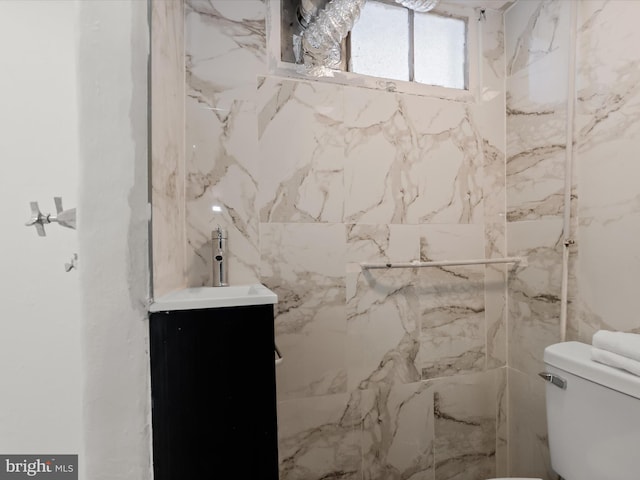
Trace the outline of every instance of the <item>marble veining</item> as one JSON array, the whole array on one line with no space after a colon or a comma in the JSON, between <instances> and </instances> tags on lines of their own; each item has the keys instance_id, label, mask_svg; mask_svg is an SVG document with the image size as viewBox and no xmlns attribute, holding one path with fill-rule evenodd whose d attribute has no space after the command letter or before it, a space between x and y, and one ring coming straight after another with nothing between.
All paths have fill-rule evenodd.
<instances>
[{"instance_id":1,"label":"marble veining","mask_svg":"<svg viewBox=\"0 0 640 480\"><path fill-rule=\"evenodd\" d=\"M275 334L287 360L278 369L281 478L305 480L312 478L438 480L520 475L552 479L544 418L544 391L537 377L544 347L559 339L560 270L567 115L570 14L571 1L519 1L504 14L488 10L478 29L482 38L477 90L449 99L271 76L267 69L267 1L188 0L154 4L152 32L167 37L164 47L154 42L154 110L154 144L152 148L155 286L159 292L185 280L190 287L210 282L210 233L218 224L229 230L230 280L234 283L262 282L279 294ZM636 240L640 234L637 152L640 147L640 56L637 52L639 3L621 0L584 0L576 5L578 17L572 236L580 243L570 248L569 337L587 341L598 328L640 332L634 304L640 265ZM363 272L358 262L502 256L527 255L530 267L493 266ZM184 105L186 132L179 133ZM180 61L187 70L172 75ZM184 99L174 97L184 87Z\"/></svg>"},{"instance_id":2,"label":"marble veining","mask_svg":"<svg viewBox=\"0 0 640 480\"><path fill-rule=\"evenodd\" d=\"M462 106L453 109L450 102L420 97L412 98L410 102L401 95L359 90L355 88L271 79L266 79L260 86L259 132L261 150L264 154L258 203L262 222L344 221L348 223L477 223L483 220L482 179L483 155L481 135L473 121L471 112ZM447 175L446 181L432 179L429 173L435 169ZM280 141L286 132L287 144Z\"/></svg>"},{"instance_id":3,"label":"marble veining","mask_svg":"<svg viewBox=\"0 0 640 480\"><path fill-rule=\"evenodd\" d=\"M307 82L280 81L268 78L259 86L260 108L258 112L259 128L259 144L263 160L260 165L260 176L259 193L257 200L261 221L266 222L342 222L344 198L343 171L343 97L340 87Z\"/></svg>"},{"instance_id":4,"label":"marble veining","mask_svg":"<svg viewBox=\"0 0 640 480\"><path fill-rule=\"evenodd\" d=\"M509 443L510 475L540 478L550 480L558 477L551 469L546 419L545 385L534 375L530 375L508 368L509 396Z\"/></svg>"},{"instance_id":5,"label":"marble veining","mask_svg":"<svg viewBox=\"0 0 640 480\"><path fill-rule=\"evenodd\" d=\"M508 65L506 114L507 118L507 215L509 222L562 217L567 134L566 124L569 46L569 2L553 1L525 2L507 13L507 48L509 59Z\"/></svg>"},{"instance_id":6,"label":"marble veining","mask_svg":"<svg viewBox=\"0 0 640 480\"><path fill-rule=\"evenodd\" d=\"M151 153L152 157L151 182L153 201L152 207L153 275L154 296L158 296L184 287L186 283L185 240L184 228L174 228L185 223L185 209L184 186L185 182L184 137L183 93L184 89L184 44L183 1L154 3L151 13L151 33L154 47L152 51L151 106L154 116L151 134Z\"/></svg>"},{"instance_id":7,"label":"marble veining","mask_svg":"<svg viewBox=\"0 0 640 480\"><path fill-rule=\"evenodd\" d=\"M255 112L257 75L264 74L266 68L264 59L266 46L265 5L262 1L232 2L225 0L194 0L187 2L185 11L186 47L186 220L188 285L193 286L208 285L211 277L211 232L219 225L228 231L229 279L230 283L250 283L259 281L259 222L255 210L255 199L257 194L258 160L257 122Z\"/></svg>"},{"instance_id":8,"label":"marble veining","mask_svg":"<svg viewBox=\"0 0 640 480\"><path fill-rule=\"evenodd\" d=\"M411 284L413 276L411 271L390 271L379 271L373 275L366 273L348 273L347 296L348 368L348 388L372 388L378 385L385 386L418 381L421 377L414 363L419 349L419 312L417 292Z\"/></svg>"},{"instance_id":9,"label":"marble veining","mask_svg":"<svg viewBox=\"0 0 640 480\"><path fill-rule=\"evenodd\" d=\"M266 6L262 0L248 0L241 2L235 2L231 0L187 0L187 7L185 13L187 44L187 82L191 87L212 97L216 94L225 97L248 99L254 95L256 76L265 73L266 39Z\"/></svg>"},{"instance_id":10,"label":"marble veining","mask_svg":"<svg viewBox=\"0 0 640 480\"><path fill-rule=\"evenodd\" d=\"M578 52L577 75L576 140L579 159L579 184L580 200L578 209L580 249L577 270L579 286L578 313L580 320L578 326L580 339L590 340L592 334L599 329L606 329L637 332L640 327L635 314L637 293L634 289L640 270L638 243L633 241L640 233L640 196L637 179L640 172L636 161L640 140L640 79L638 75L640 56L632 46L640 39L635 20L640 12L637 2L611 1L590 1L580 5L578 12Z\"/></svg>"},{"instance_id":11,"label":"marble veining","mask_svg":"<svg viewBox=\"0 0 640 480\"><path fill-rule=\"evenodd\" d=\"M509 340L511 348L509 359L509 365L522 371L537 374L543 366L542 358L544 348L560 339L559 327L562 254L561 243L562 221L558 220L531 222L518 222L509 226L508 241L510 254L527 256L529 263L528 267L516 270L509 279Z\"/></svg>"},{"instance_id":12,"label":"marble veining","mask_svg":"<svg viewBox=\"0 0 640 480\"><path fill-rule=\"evenodd\" d=\"M468 110L444 101L420 97L409 100L399 95L385 94L384 100L369 92L358 92L357 96L348 91L348 98L356 101L347 103L345 183L345 221L360 223L476 223L482 220L482 189L480 183L482 168L482 159L479 135ZM439 170L438 182L428 173Z\"/></svg>"},{"instance_id":13,"label":"marble veining","mask_svg":"<svg viewBox=\"0 0 640 480\"><path fill-rule=\"evenodd\" d=\"M554 1L519 2L505 14L508 64L506 120L507 124L507 168L506 173L507 222L506 236L509 255L526 255L530 264L527 268L518 267L508 272L507 304L508 308L508 343L506 376L500 381L506 382L508 395L502 396L498 404L496 467L512 475L548 479L554 478L550 466L546 427L544 386L537 382L537 373L543 369L543 352L545 347L560 340L560 317L565 170L567 135L568 66L570 42L570 2ZM572 186L574 198L577 193L575 182Z\"/></svg>"},{"instance_id":14,"label":"marble veining","mask_svg":"<svg viewBox=\"0 0 640 480\"><path fill-rule=\"evenodd\" d=\"M496 470L495 460L496 450L496 386L495 371L434 382L435 452L435 480L444 480L483 479L494 477Z\"/></svg>"},{"instance_id":15,"label":"marble veining","mask_svg":"<svg viewBox=\"0 0 640 480\"><path fill-rule=\"evenodd\" d=\"M536 63L542 62L551 54L562 49L562 27L566 25L566 20L561 17L561 11L562 2L555 0L550 1L533 1L527 2L510 12L509 19L510 30L506 31L510 34L516 33L516 37L509 35L506 50L508 75L513 75L523 71L528 75Z\"/></svg>"},{"instance_id":16,"label":"marble veining","mask_svg":"<svg viewBox=\"0 0 640 480\"><path fill-rule=\"evenodd\" d=\"M280 474L281 480L304 480L315 478L360 480L362 476L362 430L364 410L370 392L355 392L349 395L342 394L296 399L279 402L278 407Z\"/></svg>"},{"instance_id":17,"label":"marble veining","mask_svg":"<svg viewBox=\"0 0 640 480\"><path fill-rule=\"evenodd\" d=\"M456 100L274 76L266 68L266 1L188 0L185 10L186 48L186 221L188 282L193 286L206 285L210 277L210 233L218 224L229 231L230 281L245 283L261 282L278 295L275 323L276 341L286 360L277 367L280 473L282 479L326 478L428 480L457 477L450 472L463 468L466 449L455 449L457 421L473 423L471 448L481 447L483 458L473 457L469 471L495 472L499 441L506 442L506 435L497 436L499 396L484 386L506 359L505 344L504 267L364 272L359 262L503 256L506 249L504 98L505 40L501 14L488 11L482 27L481 84L477 92L466 92ZM480 391L482 406L458 407L456 397Z\"/></svg>"},{"instance_id":18,"label":"marble veining","mask_svg":"<svg viewBox=\"0 0 640 480\"><path fill-rule=\"evenodd\" d=\"M276 340L283 354L291 360L282 364L278 369L278 394L280 399L346 392L346 379L345 345L347 337L345 297L345 275L344 271L346 242L343 224L318 224L261 224L261 281L278 295L275 316Z\"/></svg>"},{"instance_id":19,"label":"marble veining","mask_svg":"<svg viewBox=\"0 0 640 480\"><path fill-rule=\"evenodd\" d=\"M434 396L431 384L422 382L402 385L391 388L385 387L377 389L372 392L374 396L364 409L363 426L363 480L373 480L383 478L393 480L409 479L422 480L434 480Z\"/></svg>"}]
</instances>

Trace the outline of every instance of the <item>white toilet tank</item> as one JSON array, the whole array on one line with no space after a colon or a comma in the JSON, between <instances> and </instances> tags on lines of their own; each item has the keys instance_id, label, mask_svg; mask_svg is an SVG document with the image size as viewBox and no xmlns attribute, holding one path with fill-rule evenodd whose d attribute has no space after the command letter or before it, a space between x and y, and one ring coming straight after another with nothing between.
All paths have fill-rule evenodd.
<instances>
[{"instance_id":1,"label":"white toilet tank","mask_svg":"<svg viewBox=\"0 0 640 480\"><path fill-rule=\"evenodd\" d=\"M565 342L546 347L544 355L546 373L555 376L546 385L547 418L552 469L566 480L640 480L640 377L591 360L591 345L576 342ZM566 387L562 388L562 380L566 381Z\"/></svg>"}]
</instances>

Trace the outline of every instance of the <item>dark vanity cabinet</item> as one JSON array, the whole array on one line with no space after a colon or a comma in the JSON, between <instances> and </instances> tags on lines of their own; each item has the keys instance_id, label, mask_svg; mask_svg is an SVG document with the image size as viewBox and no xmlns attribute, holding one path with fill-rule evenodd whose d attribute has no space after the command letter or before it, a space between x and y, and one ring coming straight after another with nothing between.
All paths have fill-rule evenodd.
<instances>
[{"instance_id":1,"label":"dark vanity cabinet","mask_svg":"<svg viewBox=\"0 0 640 480\"><path fill-rule=\"evenodd\" d=\"M212 308L151 311L150 316L150 347L154 480L221 479L249 478L257 480L278 480L277 424L275 381L273 303Z\"/></svg>"}]
</instances>

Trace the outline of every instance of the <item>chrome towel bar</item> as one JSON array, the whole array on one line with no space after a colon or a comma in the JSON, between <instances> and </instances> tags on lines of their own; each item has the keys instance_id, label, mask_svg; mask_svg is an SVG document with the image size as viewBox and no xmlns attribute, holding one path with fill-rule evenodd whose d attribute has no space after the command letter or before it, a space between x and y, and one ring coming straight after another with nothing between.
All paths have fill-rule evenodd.
<instances>
[{"instance_id":1,"label":"chrome towel bar","mask_svg":"<svg viewBox=\"0 0 640 480\"><path fill-rule=\"evenodd\" d=\"M393 263L394 262L384 263L369 263L365 262L359 264L363 270L378 269L401 268L412 268L435 267L469 265L494 264L499 264L512 263L521 266L527 266L527 257L504 257L506 258L486 259L452 260L432 261L425 262L417 261Z\"/></svg>"}]
</instances>

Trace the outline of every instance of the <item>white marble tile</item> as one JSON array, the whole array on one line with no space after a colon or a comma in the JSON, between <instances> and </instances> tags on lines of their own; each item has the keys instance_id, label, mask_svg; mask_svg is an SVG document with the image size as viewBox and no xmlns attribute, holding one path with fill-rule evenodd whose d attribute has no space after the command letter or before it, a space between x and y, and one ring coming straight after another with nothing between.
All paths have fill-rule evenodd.
<instances>
[{"instance_id":1,"label":"white marble tile","mask_svg":"<svg viewBox=\"0 0 640 480\"><path fill-rule=\"evenodd\" d=\"M507 207L509 221L526 220L562 216L565 167L566 123L566 102L556 102L538 101L531 98L528 89L530 78L517 78L509 80L507 100ZM549 72L546 77L538 81L548 85L554 80L553 73Z\"/></svg>"},{"instance_id":2,"label":"white marble tile","mask_svg":"<svg viewBox=\"0 0 640 480\"><path fill-rule=\"evenodd\" d=\"M567 48L569 40L569 20L568 15L569 3L561 0L528 0L508 10L505 17L506 29L506 40L505 51L507 62L507 75L512 77L519 75L534 80L537 72L555 72L554 78L558 80L556 85L531 83L530 93L534 99L540 94L549 99L554 95L557 101L562 101L566 98L567 86L566 81L568 53Z\"/></svg>"},{"instance_id":3,"label":"white marble tile","mask_svg":"<svg viewBox=\"0 0 640 480\"><path fill-rule=\"evenodd\" d=\"M373 394L363 416L363 479L368 480L386 479L391 480L409 479L414 480L434 480L434 460L433 456L434 426L433 393L431 386L426 381L391 387L385 387L364 393Z\"/></svg>"},{"instance_id":4,"label":"white marble tile","mask_svg":"<svg viewBox=\"0 0 640 480\"><path fill-rule=\"evenodd\" d=\"M552 480L558 477L551 471L546 418L545 382L541 382L537 375L523 373L509 367L508 372L509 396L509 453L510 475L514 476L540 478L544 480Z\"/></svg>"},{"instance_id":5,"label":"white marble tile","mask_svg":"<svg viewBox=\"0 0 640 480\"><path fill-rule=\"evenodd\" d=\"M481 31L481 60L478 91L476 95L476 101L468 105L474 119L474 123L483 140L493 148L497 148L504 154L505 133L504 128L505 100L505 70L504 39L504 26L503 15L499 12L487 9L483 20L478 23L478 27Z\"/></svg>"},{"instance_id":6,"label":"white marble tile","mask_svg":"<svg viewBox=\"0 0 640 480\"><path fill-rule=\"evenodd\" d=\"M342 119L344 110L342 88L317 82L305 82L267 78L261 83L259 92L260 172L258 206L262 222L341 222L343 218L344 190L343 176L344 148Z\"/></svg>"},{"instance_id":7,"label":"white marble tile","mask_svg":"<svg viewBox=\"0 0 640 480\"><path fill-rule=\"evenodd\" d=\"M346 339L345 274L345 233L343 224L262 224L260 226L261 234L261 278L263 283L278 295L275 323L276 342L286 360L278 368L278 397L284 399L346 392L345 343Z\"/></svg>"},{"instance_id":8,"label":"white marble tile","mask_svg":"<svg viewBox=\"0 0 640 480\"><path fill-rule=\"evenodd\" d=\"M515 256L527 256L528 266L520 266L510 272L508 285L509 301L509 354L508 363L510 367L533 374L538 373L543 367L543 352L545 347L561 340L559 324L562 262L562 220L530 221L508 223L508 236L509 254Z\"/></svg>"},{"instance_id":9,"label":"white marble tile","mask_svg":"<svg viewBox=\"0 0 640 480\"><path fill-rule=\"evenodd\" d=\"M362 476L362 429L363 405L371 401L362 402L363 393L357 392L350 395L342 394L290 400L278 403L278 423L280 474L280 480L307 480L313 478L337 478L351 480L360 480Z\"/></svg>"},{"instance_id":10,"label":"white marble tile","mask_svg":"<svg viewBox=\"0 0 640 480\"><path fill-rule=\"evenodd\" d=\"M419 259L419 227L414 225L377 225L349 224L347 228L347 260L352 263L348 266L347 281L348 335L347 359L349 388L371 388L380 385L413 382L421 378L414 365L418 339L418 300L412 285L414 276L412 270L378 270L362 271L357 262L401 262Z\"/></svg>"},{"instance_id":11,"label":"white marble tile","mask_svg":"<svg viewBox=\"0 0 640 480\"><path fill-rule=\"evenodd\" d=\"M507 361L507 285L508 272L511 270L512 266L496 265L487 265L485 268L484 279L484 295L486 330L486 342L487 368L494 368L506 365Z\"/></svg>"},{"instance_id":12,"label":"white marble tile","mask_svg":"<svg viewBox=\"0 0 640 480\"><path fill-rule=\"evenodd\" d=\"M417 269L415 283L420 302L420 347L417 359L417 365L424 379L482 370L486 367L486 331L484 304L484 266L474 266L437 267ZM421 241L421 260L426 261L440 260L475 259L484 257L484 233L482 225L421 225L420 229Z\"/></svg>"},{"instance_id":13,"label":"white marble tile","mask_svg":"<svg viewBox=\"0 0 640 480\"><path fill-rule=\"evenodd\" d=\"M481 37L482 49L481 54L482 62L481 66L482 70L482 86L484 95L480 99L485 102L492 100L494 93L504 99L504 92L505 66L506 62L505 53L505 33L504 18L502 13L497 11L486 9L484 18L481 23ZM486 94L491 89L492 97L487 97Z\"/></svg>"},{"instance_id":14,"label":"white marble tile","mask_svg":"<svg viewBox=\"0 0 640 480\"><path fill-rule=\"evenodd\" d=\"M186 130L187 173L186 198L187 202L186 219L188 281L190 286L210 285L212 268L211 233L218 225L227 230L229 282L233 284L253 283L259 279L258 217L255 207L257 159L256 123L253 104L249 102L234 101L229 110L216 110L193 98L188 98L186 104L186 115L189 122Z\"/></svg>"},{"instance_id":15,"label":"white marble tile","mask_svg":"<svg viewBox=\"0 0 640 480\"><path fill-rule=\"evenodd\" d=\"M631 48L640 38L635 19L640 12L640 5L635 2L615 1L586 1L580 3L578 10L578 61L576 118L579 188L580 195L578 236L580 251L578 261L580 340L590 343L593 333L599 329L630 331L640 331L640 325L636 313L637 279L640 272L640 249L634 240L640 232L640 191L637 180L640 170L636 160L640 142L640 75L637 67L640 62L640 56L635 48Z\"/></svg>"},{"instance_id":16,"label":"white marble tile","mask_svg":"<svg viewBox=\"0 0 640 480\"><path fill-rule=\"evenodd\" d=\"M266 5L262 0L247 0L240 2L232 0L188 0L185 19L186 30L187 80L191 88L209 99L217 99L216 103L225 103L231 100L253 100L258 76L266 74L266 32L265 27Z\"/></svg>"},{"instance_id":17,"label":"white marble tile","mask_svg":"<svg viewBox=\"0 0 640 480\"><path fill-rule=\"evenodd\" d=\"M435 426L435 444L434 451L436 480L465 480L493 478L496 471L496 393L497 387L496 370L481 373L437 380L433 382Z\"/></svg>"},{"instance_id":18,"label":"white marble tile","mask_svg":"<svg viewBox=\"0 0 640 480\"><path fill-rule=\"evenodd\" d=\"M429 224L429 225L419 225L420 239L420 260L425 261L470 259L479 259L484 258L484 226L481 224ZM445 267L453 269L455 267Z\"/></svg>"},{"instance_id":19,"label":"white marble tile","mask_svg":"<svg viewBox=\"0 0 640 480\"><path fill-rule=\"evenodd\" d=\"M504 43L501 16L487 11L482 52L483 90L477 103L459 102L267 76L264 67L264 1L189 1L187 12L187 162L187 231L192 285L208 282L209 233L219 223L229 229L233 279L261 281L279 295L276 311L276 341L286 360L277 369L281 479L436 480L435 423L440 422L440 478L462 478L459 471L468 464L468 479L496 473L496 417L504 400L499 386L487 387L487 376L460 374L486 369L489 348L496 362L503 358L504 300L499 293L485 296L484 282L499 282L501 269L485 274L485 267L361 272L358 262L502 256L505 252ZM423 366L430 376L448 375L439 392L437 418L431 381L421 382ZM491 315L492 334L487 329L485 315ZM217 214L210 209L215 204L223 209Z\"/></svg>"},{"instance_id":20,"label":"white marble tile","mask_svg":"<svg viewBox=\"0 0 640 480\"><path fill-rule=\"evenodd\" d=\"M482 25L483 67L481 101L472 107L473 116L483 141L483 162L484 252L485 258L500 258L506 256L506 133L504 127L506 106L505 83L505 31L503 15L489 10ZM484 270L486 339L487 368L494 368L506 364L506 274L508 267L503 265L487 265Z\"/></svg>"},{"instance_id":21,"label":"white marble tile","mask_svg":"<svg viewBox=\"0 0 640 480\"><path fill-rule=\"evenodd\" d=\"M637 143L640 132L637 121L639 113L640 95L638 84L640 77L637 67L639 57L635 49L631 48L640 36L636 27L636 18L639 5L635 2L621 1L617 0L608 2L600 1L585 1L580 3L578 10L579 19L577 94L577 139L580 146L580 157L590 157L591 150L608 144L611 148L606 152L602 151L594 152L593 156L603 158L602 154L608 154L607 161L612 160L612 155L618 154L618 158L625 158L624 154ZM610 170L612 175L626 171L616 168ZM597 193L590 189L585 193Z\"/></svg>"},{"instance_id":22,"label":"white marble tile","mask_svg":"<svg viewBox=\"0 0 640 480\"><path fill-rule=\"evenodd\" d=\"M509 473L509 408L508 403L509 399L508 382L508 367L505 366L496 370L496 452L496 477L507 477Z\"/></svg>"},{"instance_id":23,"label":"white marble tile","mask_svg":"<svg viewBox=\"0 0 640 480\"><path fill-rule=\"evenodd\" d=\"M494 225L503 225L506 220L506 157L504 149L504 136L498 145L491 144L487 139L483 139L483 196L484 218L485 224ZM495 245L495 249L504 248L501 244L500 239L496 239Z\"/></svg>"},{"instance_id":24,"label":"white marble tile","mask_svg":"<svg viewBox=\"0 0 640 480\"><path fill-rule=\"evenodd\" d=\"M530 220L562 216L566 135L566 125L569 43L569 3L555 0L546 2L538 1L524 2L509 10L506 15L507 55L508 59L507 104L507 207L509 221Z\"/></svg>"},{"instance_id":25,"label":"white marble tile","mask_svg":"<svg viewBox=\"0 0 640 480\"><path fill-rule=\"evenodd\" d=\"M211 232L219 225L228 231L228 267L230 283L252 283L259 280L258 218L255 203L257 188L258 146L255 107L257 76L265 73L265 22L266 8L263 1L234 2L227 0L188 0L185 11L186 70L186 195L187 281L190 286L207 285L211 280Z\"/></svg>"},{"instance_id":26,"label":"white marble tile","mask_svg":"<svg viewBox=\"0 0 640 480\"><path fill-rule=\"evenodd\" d=\"M184 138L184 26L183 1L153 3L151 12L152 34L151 108L153 113L151 150L153 251L153 280L154 294L158 296L185 286L185 235L183 226L185 222L185 209L184 186L185 179Z\"/></svg>"},{"instance_id":27,"label":"white marble tile","mask_svg":"<svg viewBox=\"0 0 640 480\"><path fill-rule=\"evenodd\" d=\"M347 224L347 262L355 263L364 262L380 263L389 262L408 262L420 259L420 227L416 225L383 225Z\"/></svg>"},{"instance_id":28,"label":"white marble tile","mask_svg":"<svg viewBox=\"0 0 640 480\"><path fill-rule=\"evenodd\" d=\"M416 358L419 347L419 301L413 282L414 277L412 270L378 270L363 272L348 272L347 277L347 345L348 389L365 389L419 381L420 374L416 367Z\"/></svg>"},{"instance_id":29,"label":"white marble tile","mask_svg":"<svg viewBox=\"0 0 640 480\"><path fill-rule=\"evenodd\" d=\"M612 220L602 224L593 222L589 225L582 225L580 229L580 249L579 267L580 295L584 303L583 308L591 314L584 317L584 322L595 316L600 320L592 326L592 330L597 328L625 331L640 330L640 320L637 313L638 281L640 277L640 247L637 242L640 237L640 214L622 216L616 220Z\"/></svg>"},{"instance_id":30,"label":"white marble tile","mask_svg":"<svg viewBox=\"0 0 640 480\"><path fill-rule=\"evenodd\" d=\"M352 223L472 223L482 221L482 156L479 135L464 105L435 99L387 94L383 96L374 92L356 92L352 89L345 89L346 113L346 152L344 176L345 186L345 221Z\"/></svg>"},{"instance_id":31,"label":"white marble tile","mask_svg":"<svg viewBox=\"0 0 640 480\"><path fill-rule=\"evenodd\" d=\"M635 160L640 141L640 130L637 126L640 115L640 96L637 69L632 66L640 62L640 57L634 50L624 47L639 36L632 20L639 7L631 2L585 2L580 9L581 36L579 44L580 58L578 80L578 126L580 191L579 228L581 253L579 259L580 293L585 319L580 337L587 339L598 327L629 331L640 327L634 316L634 286L640 266L637 260L639 250L632 240L638 234L640 213L640 192L635 179L640 172ZM607 279L616 278L615 286Z\"/></svg>"},{"instance_id":32,"label":"white marble tile","mask_svg":"<svg viewBox=\"0 0 640 480\"><path fill-rule=\"evenodd\" d=\"M530 112L519 110L509 105L507 120L507 217L509 221L529 220L562 217L563 210L564 178L565 172L566 114L563 106L553 107L547 112L535 106Z\"/></svg>"}]
</instances>

